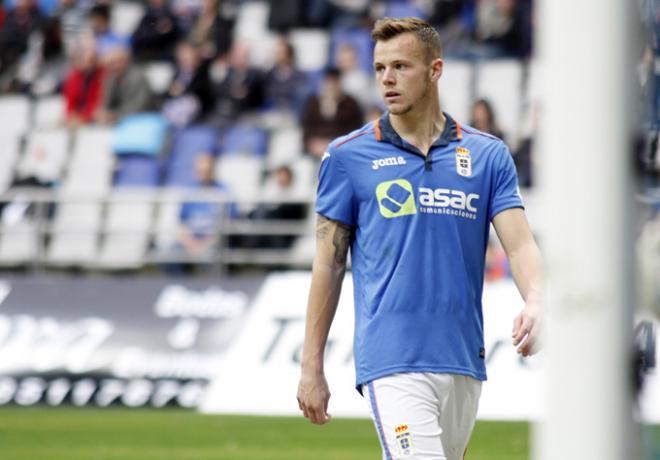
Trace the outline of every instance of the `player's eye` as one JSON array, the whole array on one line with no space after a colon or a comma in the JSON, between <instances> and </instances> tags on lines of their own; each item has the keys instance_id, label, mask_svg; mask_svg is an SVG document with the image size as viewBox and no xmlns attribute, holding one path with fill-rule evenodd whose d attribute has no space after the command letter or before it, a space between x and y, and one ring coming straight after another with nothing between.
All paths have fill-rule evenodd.
<instances>
[{"instance_id":1,"label":"player's eye","mask_svg":"<svg viewBox=\"0 0 660 460\"><path fill-rule=\"evenodd\" d=\"M398 70L404 70L407 66L405 64L399 63L395 65L395 69Z\"/></svg>"}]
</instances>

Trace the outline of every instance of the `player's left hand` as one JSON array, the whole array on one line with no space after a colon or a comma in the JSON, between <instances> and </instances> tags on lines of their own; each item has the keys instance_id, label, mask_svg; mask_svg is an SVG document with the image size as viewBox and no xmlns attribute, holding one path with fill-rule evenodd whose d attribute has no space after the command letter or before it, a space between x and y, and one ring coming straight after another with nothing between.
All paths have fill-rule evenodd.
<instances>
[{"instance_id":1,"label":"player's left hand","mask_svg":"<svg viewBox=\"0 0 660 460\"><path fill-rule=\"evenodd\" d=\"M512 334L513 345L517 347L517 352L525 357L533 355L539 351L540 345L539 341L541 329L541 313L540 306L535 303L527 303L521 312L514 319Z\"/></svg>"}]
</instances>

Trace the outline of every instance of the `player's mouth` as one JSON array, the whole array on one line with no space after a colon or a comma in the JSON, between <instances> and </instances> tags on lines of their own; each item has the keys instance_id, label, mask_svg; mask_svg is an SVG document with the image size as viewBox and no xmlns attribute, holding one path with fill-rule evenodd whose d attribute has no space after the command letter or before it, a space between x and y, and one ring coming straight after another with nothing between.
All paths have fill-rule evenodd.
<instances>
[{"instance_id":1,"label":"player's mouth","mask_svg":"<svg viewBox=\"0 0 660 460\"><path fill-rule=\"evenodd\" d=\"M400 93L393 91L387 91L385 94L385 99L389 102L393 102L398 98L400 97Z\"/></svg>"}]
</instances>

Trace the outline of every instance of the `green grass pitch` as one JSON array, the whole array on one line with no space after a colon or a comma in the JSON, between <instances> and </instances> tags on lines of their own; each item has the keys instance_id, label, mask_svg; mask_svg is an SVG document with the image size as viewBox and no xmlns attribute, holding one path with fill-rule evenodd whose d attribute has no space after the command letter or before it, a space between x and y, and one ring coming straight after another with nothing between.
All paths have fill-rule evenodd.
<instances>
[{"instance_id":1,"label":"green grass pitch","mask_svg":"<svg viewBox=\"0 0 660 460\"><path fill-rule=\"evenodd\" d=\"M373 426L369 420L337 419L322 427L312 425L301 418L223 416L200 415L190 411L171 409L151 410L147 409L33 408L1 407L0 412L0 459L5 460L77 459L92 460L116 459L121 460L220 459L229 460L380 460L380 451ZM467 460L528 460L528 423L478 422L469 445Z\"/></svg>"}]
</instances>

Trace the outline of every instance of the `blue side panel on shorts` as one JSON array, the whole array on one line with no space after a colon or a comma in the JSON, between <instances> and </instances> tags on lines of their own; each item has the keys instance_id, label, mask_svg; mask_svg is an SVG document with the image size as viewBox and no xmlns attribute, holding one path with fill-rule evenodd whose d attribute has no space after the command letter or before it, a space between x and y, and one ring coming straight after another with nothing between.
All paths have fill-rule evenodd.
<instances>
[{"instance_id":1,"label":"blue side panel on shorts","mask_svg":"<svg viewBox=\"0 0 660 460\"><path fill-rule=\"evenodd\" d=\"M373 382L369 382L368 386L370 399L374 415L374 418L378 433L379 438L383 447L383 451L385 455L386 460L393 460L387 444L385 437L381 419L375 395L374 387Z\"/></svg>"}]
</instances>

